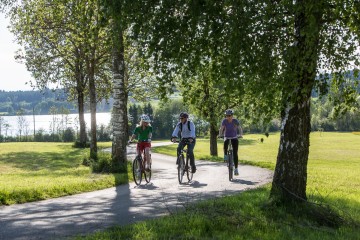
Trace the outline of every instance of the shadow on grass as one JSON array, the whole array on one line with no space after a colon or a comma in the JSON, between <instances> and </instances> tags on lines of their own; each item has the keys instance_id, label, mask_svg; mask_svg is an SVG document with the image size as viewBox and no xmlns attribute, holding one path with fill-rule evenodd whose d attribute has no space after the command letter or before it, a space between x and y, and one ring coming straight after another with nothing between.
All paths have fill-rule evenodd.
<instances>
[{"instance_id":1,"label":"shadow on grass","mask_svg":"<svg viewBox=\"0 0 360 240\"><path fill-rule=\"evenodd\" d=\"M61 170L67 168L71 168L79 166L81 163L81 154L82 150L78 149L67 151L59 153L49 152L44 152L40 153L36 152L23 152L11 153L5 154L0 157L0 162L2 162L13 166L17 168L26 170L31 171L37 171L43 169L51 170L52 171Z\"/></svg>"}]
</instances>

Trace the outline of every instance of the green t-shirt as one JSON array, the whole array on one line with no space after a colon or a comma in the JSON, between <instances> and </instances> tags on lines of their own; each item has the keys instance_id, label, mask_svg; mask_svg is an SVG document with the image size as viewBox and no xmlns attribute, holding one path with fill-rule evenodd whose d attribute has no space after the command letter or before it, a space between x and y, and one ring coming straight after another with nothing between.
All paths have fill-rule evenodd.
<instances>
[{"instance_id":1,"label":"green t-shirt","mask_svg":"<svg viewBox=\"0 0 360 240\"><path fill-rule=\"evenodd\" d=\"M137 136L137 140L140 141L147 140L149 137L149 133L152 133L152 126L148 126L144 129L143 130L141 126L137 127L136 127L133 133L134 134Z\"/></svg>"}]
</instances>

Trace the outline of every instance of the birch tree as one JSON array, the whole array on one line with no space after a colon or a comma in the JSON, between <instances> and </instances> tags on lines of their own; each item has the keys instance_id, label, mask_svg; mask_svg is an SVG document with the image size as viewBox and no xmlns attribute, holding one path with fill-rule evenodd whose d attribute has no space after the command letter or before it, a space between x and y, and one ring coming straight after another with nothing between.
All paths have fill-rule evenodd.
<instances>
[{"instance_id":1,"label":"birch tree","mask_svg":"<svg viewBox=\"0 0 360 240\"><path fill-rule=\"evenodd\" d=\"M310 116L310 98L313 89L319 89L321 94L325 94L330 85L339 90L338 99L349 104L355 101L353 93L354 86L347 85L344 72L357 67L356 49L358 41L350 26L360 16L355 7L359 5L358 1L351 0L341 1L337 0L325 1L296 0L276 1L238 1L234 0L204 1L160 1L153 1L151 7L144 0L140 7L143 11L138 26L134 28L134 36L142 42L148 56L155 59L155 67L161 76L159 80L163 86L163 96L171 91L174 85L173 78L174 74L186 72L190 76L196 76L197 70L208 63L214 62L212 72L217 77L210 80L214 85L223 84L225 91L238 93L247 109L255 109L253 116L259 115L270 116L274 113L281 112L282 125L276 167L270 197L276 201L286 203L306 200L307 166L309 152ZM228 80L222 83L218 82L221 78ZM189 86L194 82L188 81Z\"/></svg>"}]
</instances>

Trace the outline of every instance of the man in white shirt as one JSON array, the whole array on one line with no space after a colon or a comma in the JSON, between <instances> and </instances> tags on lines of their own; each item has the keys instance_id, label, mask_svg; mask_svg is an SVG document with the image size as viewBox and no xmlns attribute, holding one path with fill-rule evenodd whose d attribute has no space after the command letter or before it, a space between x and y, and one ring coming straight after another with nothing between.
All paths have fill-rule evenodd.
<instances>
[{"instance_id":1,"label":"man in white shirt","mask_svg":"<svg viewBox=\"0 0 360 240\"><path fill-rule=\"evenodd\" d=\"M193 122L189 120L188 119L189 115L185 112L182 112L179 117L180 119L179 123L176 126L172 134L172 142L175 142L180 132L180 138L181 140L178 146L177 153L179 157L181 151L185 146L187 143L188 147L188 154L190 159L190 163L192 171L194 174L196 172L196 168L195 164L194 153L193 151L195 146L196 139L195 130L195 126Z\"/></svg>"}]
</instances>

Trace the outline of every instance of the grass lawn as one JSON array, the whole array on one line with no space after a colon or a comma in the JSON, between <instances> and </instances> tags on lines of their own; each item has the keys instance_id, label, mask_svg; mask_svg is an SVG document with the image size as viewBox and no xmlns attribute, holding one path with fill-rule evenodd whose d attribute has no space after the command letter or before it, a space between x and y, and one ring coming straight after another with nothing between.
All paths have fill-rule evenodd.
<instances>
[{"instance_id":1,"label":"grass lawn","mask_svg":"<svg viewBox=\"0 0 360 240\"><path fill-rule=\"evenodd\" d=\"M107 188L123 183L128 182L128 174L93 174L89 167L82 165L83 159L89 151L88 149L78 149L72 148L71 143L51 143L28 142L24 143L0 143L0 205L29 202L84 192Z\"/></svg>"},{"instance_id":2,"label":"grass lawn","mask_svg":"<svg viewBox=\"0 0 360 240\"><path fill-rule=\"evenodd\" d=\"M360 135L351 133L324 133L313 132L311 136L311 143L308 167L308 183L307 190L309 201L324 206L330 206L331 210L339 215L344 222L332 221L325 217L329 208L319 208L325 210L323 215L313 211L315 205L307 204L297 209L276 208L268 204L270 184L265 187L245 192L238 195L205 201L187 207L185 211L162 218L138 223L123 227L114 227L102 232L85 237L79 237L79 239L300 239L342 239L360 239L360 149ZM256 165L274 169L279 142L279 134L272 134L267 138L262 135L251 134L245 136L239 149L239 157L242 163ZM214 158L208 157L209 145L208 140L198 139L195 149L195 159L210 159L214 161L222 161L222 157ZM176 151L176 144L152 149L156 152L174 155ZM219 140L218 152L222 155L222 144ZM258 140L263 137L263 144Z\"/></svg>"}]
</instances>

